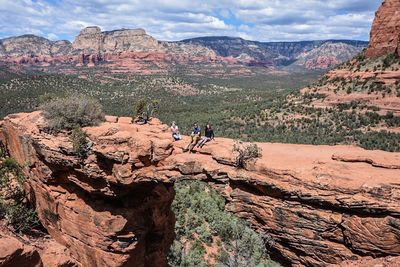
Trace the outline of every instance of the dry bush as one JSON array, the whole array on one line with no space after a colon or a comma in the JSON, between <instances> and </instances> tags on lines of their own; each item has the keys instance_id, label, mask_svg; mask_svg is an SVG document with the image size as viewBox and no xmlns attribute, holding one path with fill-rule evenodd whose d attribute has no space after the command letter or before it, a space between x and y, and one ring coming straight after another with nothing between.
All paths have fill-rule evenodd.
<instances>
[{"instance_id":1,"label":"dry bush","mask_svg":"<svg viewBox=\"0 0 400 267\"><path fill-rule=\"evenodd\" d=\"M62 130L71 130L77 127L83 127L96 125L103 121L104 121L104 115L101 104L96 99L83 95L72 95L67 97L51 99L50 102L44 103L40 106L44 116L47 121L49 130L56 132Z\"/></svg>"},{"instance_id":2,"label":"dry bush","mask_svg":"<svg viewBox=\"0 0 400 267\"><path fill-rule=\"evenodd\" d=\"M235 163L236 167L241 168L245 168L246 164L250 161L253 161L262 156L262 150L257 144L251 143L249 144L245 144L241 142L237 142L234 146L233 151L238 153L237 154L235 161Z\"/></svg>"}]
</instances>

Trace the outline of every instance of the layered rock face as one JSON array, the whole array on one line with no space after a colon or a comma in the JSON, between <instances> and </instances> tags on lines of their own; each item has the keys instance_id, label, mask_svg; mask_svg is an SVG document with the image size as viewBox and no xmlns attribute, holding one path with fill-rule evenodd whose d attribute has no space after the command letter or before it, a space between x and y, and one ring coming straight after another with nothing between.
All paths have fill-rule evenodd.
<instances>
[{"instance_id":1,"label":"layered rock face","mask_svg":"<svg viewBox=\"0 0 400 267\"><path fill-rule=\"evenodd\" d=\"M222 57L217 57L215 52L210 49L203 46L192 44L183 44L164 42L160 42L148 34L142 29L125 29L102 32L98 26L84 28L76 38L72 44L68 41L51 41L44 38L31 35L25 35L17 37L13 37L0 40L0 61L12 63L37 65L56 64L69 64L93 66L101 62L115 62L124 65L124 62L128 60L132 62L164 62L184 64L190 61L199 62L212 62L216 60L224 61Z\"/></svg>"},{"instance_id":2,"label":"layered rock face","mask_svg":"<svg viewBox=\"0 0 400 267\"><path fill-rule=\"evenodd\" d=\"M359 48L348 44L343 43L339 43L327 42L319 47L306 52L300 54L297 58L296 65L301 65L306 66L307 69L326 69L335 67L337 65L350 59L355 55L360 52Z\"/></svg>"},{"instance_id":3,"label":"layered rock face","mask_svg":"<svg viewBox=\"0 0 400 267\"><path fill-rule=\"evenodd\" d=\"M0 40L0 60L3 61L17 63L28 63L33 64L46 62L59 61L68 62L73 54L71 43L67 41L51 41L44 38L32 35L24 35L18 37L8 38Z\"/></svg>"},{"instance_id":4,"label":"layered rock face","mask_svg":"<svg viewBox=\"0 0 400 267\"><path fill-rule=\"evenodd\" d=\"M74 41L72 45L74 49L82 51L84 53L108 53L131 52L156 51L160 49L160 46L157 40L146 34L143 29L125 29L106 32L102 32L99 27L87 27L81 31Z\"/></svg>"},{"instance_id":5,"label":"layered rock face","mask_svg":"<svg viewBox=\"0 0 400 267\"><path fill-rule=\"evenodd\" d=\"M241 38L227 37L197 37L199 38L187 39L180 42L185 43L202 45L216 51L217 55L225 57L231 57L242 63L253 65L273 66L278 65L288 65L293 63L294 66L301 66L307 69L325 69L330 68L340 63L350 59L367 46L368 42L344 40L310 41L298 42L262 42L245 40Z\"/></svg>"},{"instance_id":6,"label":"layered rock face","mask_svg":"<svg viewBox=\"0 0 400 267\"><path fill-rule=\"evenodd\" d=\"M0 248L1 246L0 254L0 266L29 266L36 267L43 266L38 252L31 246L24 245L21 241L13 237L7 236L0 234Z\"/></svg>"},{"instance_id":7,"label":"layered rock face","mask_svg":"<svg viewBox=\"0 0 400 267\"><path fill-rule=\"evenodd\" d=\"M36 130L32 128L33 132L39 133L37 127L26 117L25 121L17 125L10 121L5 123L2 133L11 153L20 162L30 162L31 166L28 171L30 199L36 203L39 218L52 237L61 244L69 248L78 262L85 266L166 266L166 254L174 236L174 217L170 207L174 194L172 183L160 183L155 179L139 179L134 181L128 177L129 172L148 164L151 151L150 147L145 147L126 162L127 158L118 151L101 151L110 148L106 143L116 141L111 139L105 141L99 149L99 154L93 150L94 154L83 163L63 149L71 150L67 137L62 137L58 141L49 139L40 141L33 136L24 136L24 128L33 126ZM124 163L123 168L116 170L113 165L120 161ZM34 117L40 122L41 118L37 113ZM140 138L131 142L142 142ZM131 169L124 169L129 165Z\"/></svg>"},{"instance_id":8,"label":"layered rock face","mask_svg":"<svg viewBox=\"0 0 400 267\"><path fill-rule=\"evenodd\" d=\"M400 257L395 257L390 256L386 257L380 258L375 259L371 257L364 257L358 260L355 260L345 261L339 264L335 264L327 266L329 267L398 267L400 262Z\"/></svg>"},{"instance_id":9,"label":"layered rock face","mask_svg":"<svg viewBox=\"0 0 400 267\"><path fill-rule=\"evenodd\" d=\"M396 0L385 0L382 5L377 12L372 26L370 37L370 43L368 48L365 54L368 57L377 57L386 55L392 53L394 53L400 56L400 1Z\"/></svg>"},{"instance_id":10,"label":"layered rock face","mask_svg":"<svg viewBox=\"0 0 400 267\"><path fill-rule=\"evenodd\" d=\"M23 239L20 237L15 237L12 233L8 233L1 231L0 234L0 266L5 267L15 267L19 266L34 267L77 267L81 265L74 261L66 248L52 239L42 238L33 243Z\"/></svg>"},{"instance_id":11,"label":"layered rock face","mask_svg":"<svg viewBox=\"0 0 400 267\"><path fill-rule=\"evenodd\" d=\"M107 117L108 121L96 127L84 128L93 144L87 159L79 159L72 154L72 145L66 135L52 136L43 131L44 122L40 112L7 116L1 126L0 139L23 167L28 179L31 200L35 202L41 221L55 240L69 248L75 259L84 266L166 266L165 257L173 238L174 217L170 209L174 194L173 183L179 179L198 179L207 182L221 193L227 200L227 209L249 221L265 238L267 247L287 263L294 266L323 266L347 260L356 260L365 255L376 257L400 255L400 189L398 181L400 174L400 153L391 153L380 151L368 151L352 146L318 146L260 143L263 153L261 158L242 169L234 167L235 155L232 151L234 140L219 138L192 154L183 153L182 149L189 139L173 143L168 127L153 119L149 125L133 125L130 118Z\"/></svg>"}]
</instances>

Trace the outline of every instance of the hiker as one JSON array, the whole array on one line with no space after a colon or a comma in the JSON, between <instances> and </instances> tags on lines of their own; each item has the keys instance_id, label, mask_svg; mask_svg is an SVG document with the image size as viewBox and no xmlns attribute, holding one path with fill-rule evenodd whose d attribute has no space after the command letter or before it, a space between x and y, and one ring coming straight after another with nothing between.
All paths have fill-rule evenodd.
<instances>
[{"instance_id":1,"label":"hiker","mask_svg":"<svg viewBox=\"0 0 400 267\"><path fill-rule=\"evenodd\" d=\"M200 139L201 135L201 129L197 122L195 123L191 133L191 141L185 149L184 151L189 151L191 152L196 145Z\"/></svg>"},{"instance_id":2,"label":"hiker","mask_svg":"<svg viewBox=\"0 0 400 267\"><path fill-rule=\"evenodd\" d=\"M172 136L175 141L181 140L182 138L181 133L180 135L179 129L175 122L176 121L173 121L171 127Z\"/></svg>"},{"instance_id":3,"label":"hiker","mask_svg":"<svg viewBox=\"0 0 400 267\"><path fill-rule=\"evenodd\" d=\"M212 128L210 124L207 124L205 128L205 135L198 144L197 146L198 148L202 148L207 142L214 139L214 133Z\"/></svg>"}]
</instances>

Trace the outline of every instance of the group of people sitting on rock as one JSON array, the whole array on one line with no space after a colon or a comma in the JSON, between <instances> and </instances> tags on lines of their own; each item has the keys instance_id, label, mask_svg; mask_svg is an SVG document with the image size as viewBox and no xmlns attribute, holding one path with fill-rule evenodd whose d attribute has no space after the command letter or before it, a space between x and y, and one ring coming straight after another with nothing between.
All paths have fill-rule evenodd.
<instances>
[{"instance_id":1,"label":"group of people sitting on rock","mask_svg":"<svg viewBox=\"0 0 400 267\"><path fill-rule=\"evenodd\" d=\"M185 152L189 151L190 153L197 145L197 148L201 148L208 142L214 139L214 132L211 125L209 124L206 125L204 131L204 135L205 136L201 137L201 128L197 122L196 122L193 127L190 137L191 137L191 140L184 150ZM181 133L180 135L179 129L175 122L172 122L171 128L172 136L175 141L181 140L182 138Z\"/></svg>"}]
</instances>

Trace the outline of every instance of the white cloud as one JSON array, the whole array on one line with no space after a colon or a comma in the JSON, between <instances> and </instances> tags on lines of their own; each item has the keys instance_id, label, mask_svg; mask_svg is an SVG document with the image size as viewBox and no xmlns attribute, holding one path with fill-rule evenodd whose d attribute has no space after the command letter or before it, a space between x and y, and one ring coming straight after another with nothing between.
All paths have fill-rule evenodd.
<instances>
[{"instance_id":1,"label":"white cloud","mask_svg":"<svg viewBox=\"0 0 400 267\"><path fill-rule=\"evenodd\" d=\"M111 30L119 28L144 28L149 33L158 39L165 40L174 40L209 35L228 35L263 41L324 39L332 38L367 39L374 14L382 0L230 0L172 0L168 1L162 0L144 1L136 0L87 0L83 1L67 0L0 0L0 38L15 35L30 33L36 34L55 39L59 36L68 38L72 40L79 32L81 28L91 25L98 25L104 30Z\"/></svg>"}]
</instances>

